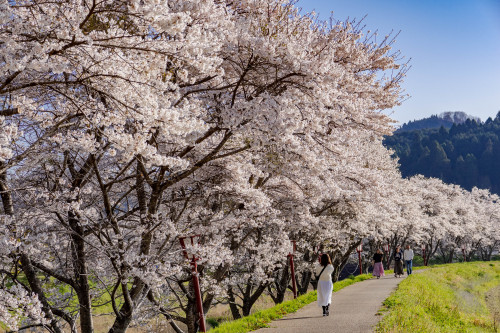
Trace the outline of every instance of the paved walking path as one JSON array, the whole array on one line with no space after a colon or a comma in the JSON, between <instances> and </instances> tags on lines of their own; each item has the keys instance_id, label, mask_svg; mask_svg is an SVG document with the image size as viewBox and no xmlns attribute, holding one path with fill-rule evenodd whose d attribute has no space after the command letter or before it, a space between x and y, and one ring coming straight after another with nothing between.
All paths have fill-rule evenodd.
<instances>
[{"instance_id":1,"label":"paved walking path","mask_svg":"<svg viewBox=\"0 0 500 333\"><path fill-rule=\"evenodd\" d=\"M263 333L322 333L373 332L375 326L382 317L376 314L381 307L383 302L404 278L396 278L391 275L379 279L371 279L356 283L341 290L333 294L332 299L332 304L330 308L330 316L326 317L322 317L322 309L314 302L306 306L294 313L271 323L269 328L260 329L254 332Z\"/></svg>"}]
</instances>

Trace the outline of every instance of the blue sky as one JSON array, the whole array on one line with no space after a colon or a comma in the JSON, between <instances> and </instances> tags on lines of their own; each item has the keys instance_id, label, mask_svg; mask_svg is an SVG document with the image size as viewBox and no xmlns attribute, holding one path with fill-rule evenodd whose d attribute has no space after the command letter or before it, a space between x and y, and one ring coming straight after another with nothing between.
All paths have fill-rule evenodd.
<instances>
[{"instance_id":1,"label":"blue sky","mask_svg":"<svg viewBox=\"0 0 500 333\"><path fill-rule=\"evenodd\" d=\"M316 11L322 19L328 19L333 11L333 18L340 20L365 17L366 30L378 30L382 37L392 31L401 31L394 48L401 50L406 59L411 58L412 69L408 72L403 88L411 97L401 106L387 112L396 120L402 122L425 117L445 111L462 111L485 120L489 117L494 117L500 109L500 0L307 0L299 0L297 6L302 7L305 12Z\"/></svg>"}]
</instances>

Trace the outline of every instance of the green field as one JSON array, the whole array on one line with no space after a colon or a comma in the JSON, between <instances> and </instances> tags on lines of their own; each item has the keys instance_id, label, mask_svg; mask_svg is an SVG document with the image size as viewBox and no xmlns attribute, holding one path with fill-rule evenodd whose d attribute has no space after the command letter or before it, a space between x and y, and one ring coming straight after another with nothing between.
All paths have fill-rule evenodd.
<instances>
[{"instance_id":1,"label":"green field","mask_svg":"<svg viewBox=\"0 0 500 333\"><path fill-rule=\"evenodd\" d=\"M401 282L397 290L384 302L386 314L377 327L377 332L500 332L500 261L492 262L476 262L442 265L413 275Z\"/></svg>"}]
</instances>

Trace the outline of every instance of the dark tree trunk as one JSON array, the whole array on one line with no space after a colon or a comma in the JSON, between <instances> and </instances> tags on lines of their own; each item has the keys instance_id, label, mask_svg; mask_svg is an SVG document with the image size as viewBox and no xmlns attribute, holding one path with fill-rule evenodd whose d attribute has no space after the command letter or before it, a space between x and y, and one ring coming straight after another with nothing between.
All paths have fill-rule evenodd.
<instances>
[{"instance_id":1,"label":"dark tree trunk","mask_svg":"<svg viewBox=\"0 0 500 333\"><path fill-rule=\"evenodd\" d=\"M252 308L255 303L266 289L268 284L266 283L260 283L256 289L252 285L249 289L248 287L249 292L244 294L243 301L243 306L242 308L243 316L247 316L250 315L251 308Z\"/></svg>"},{"instance_id":2,"label":"dark tree trunk","mask_svg":"<svg viewBox=\"0 0 500 333\"><path fill-rule=\"evenodd\" d=\"M434 241L434 238L431 238L429 245L430 250L428 255L427 256L427 263L429 262L430 258L432 258L436 253L440 247L441 243L441 241L440 240L436 241Z\"/></svg>"},{"instance_id":3,"label":"dark tree trunk","mask_svg":"<svg viewBox=\"0 0 500 333\"><path fill-rule=\"evenodd\" d=\"M332 275L332 281L334 282L338 281L341 272L347 263L351 254L356 248L360 243L356 242L351 244L350 245L345 253L340 253L342 252L338 251L333 255L333 253L331 256L332 260L332 264L335 270L333 274Z\"/></svg>"},{"instance_id":4,"label":"dark tree trunk","mask_svg":"<svg viewBox=\"0 0 500 333\"><path fill-rule=\"evenodd\" d=\"M243 316L245 317L249 315L250 315L250 311L253 305L253 303L248 300L247 300L243 303L242 312Z\"/></svg>"},{"instance_id":5,"label":"dark tree trunk","mask_svg":"<svg viewBox=\"0 0 500 333\"><path fill-rule=\"evenodd\" d=\"M36 274L35 268L32 266L30 258L25 254L20 254L20 262L21 266L32 292L36 294L42 305L42 311L44 312L45 316L50 322L50 327L54 333L63 333L58 322L54 316L50 304L46 298L43 290ZM12 198L12 195L7 185L7 177L5 172L0 174L0 194L2 202L5 215L14 216L14 210ZM3 163L0 163L0 167L3 167Z\"/></svg>"},{"instance_id":6,"label":"dark tree trunk","mask_svg":"<svg viewBox=\"0 0 500 333\"><path fill-rule=\"evenodd\" d=\"M482 246L479 250L480 256L481 256L481 260L486 261L488 261L487 256L487 249L483 247Z\"/></svg>"},{"instance_id":7,"label":"dark tree trunk","mask_svg":"<svg viewBox=\"0 0 500 333\"><path fill-rule=\"evenodd\" d=\"M108 332L111 333L122 333L126 331L132 320L135 308L135 304L142 304L142 299L146 298L150 290L144 282L138 278L134 278L133 282L133 286L129 291L126 283L121 283L121 289L123 293L128 295L124 298L129 298L124 303L120 309L118 313L112 326Z\"/></svg>"},{"instance_id":8,"label":"dark tree trunk","mask_svg":"<svg viewBox=\"0 0 500 333\"><path fill-rule=\"evenodd\" d=\"M268 293L273 300L275 304L279 304L283 302L286 292L288 288L288 284L290 280L289 267L287 260L287 264L281 269L276 270L275 273L274 280L272 284L268 285ZM272 293L274 288L276 294Z\"/></svg>"},{"instance_id":9,"label":"dark tree trunk","mask_svg":"<svg viewBox=\"0 0 500 333\"><path fill-rule=\"evenodd\" d=\"M140 162L138 157L136 172L136 193L139 206L141 222L145 229L141 236L141 241L139 251L139 255L149 255L152 241L152 235L149 229L151 221L148 216L153 216L156 212L157 206L161 197L161 191L158 183L153 187L148 202L146 195L144 178L140 169ZM109 333L122 333L126 331L132 320L134 311L136 310L136 304L140 304L139 300L144 297L149 293L149 289L145 283L139 278L135 277L132 288L129 291L126 283L122 283L122 291L124 295L125 302L123 304L116 317L112 327L110 328ZM127 268L121 267L125 276L127 273Z\"/></svg>"},{"instance_id":10,"label":"dark tree trunk","mask_svg":"<svg viewBox=\"0 0 500 333\"><path fill-rule=\"evenodd\" d=\"M252 307L258 299L267 288L268 284L259 284L256 288L252 285L250 280L248 280L248 284L246 285L244 290L241 296L242 300L242 305L237 304L235 300L235 295L233 290L230 286L228 289L229 299L230 308L234 319L238 319L245 316L249 315ZM239 308L241 308L241 313L239 309Z\"/></svg>"},{"instance_id":11,"label":"dark tree trunk","mask_svg":"<svg viewBox=\"0 0 500 333\"><path fill-rule=\"evenodd\" d=\"M491 261L492 254L494 249L495 249L498 242L496 242L492 245L482 247L481 246L479 250L481 257L481 259L484 261Z\"/></svg>"},{"instance_id":12,"label":"dark tree trunk","mask_svg":"<svg viewBox=\"0 0 500 333\"><path fill-rule=\"evenodd\" d=\"M297 279L298 294L301 295L303 295L308 292L307 291L312 278L312 272L310 271L304 271L306 272L302 272L301 277L300 279Z\"/></svg>"},{"instance_id":13,"label":"dark tree trunk","mask_svg":"<svg viewBox=\"0 0 500 333\"><path fill-rule=\"evenodd\" d=\"M114 322L112 327L110 328L109 333L125 333L127 329L130 324L132 317L130 316L125 316L121 318L117 318Z\"/></svg>"},{"instance_id":14,"label":"dark tree trunk","mask_svg":"<svg viewBox=\"0 0 500 333\"><path fill-rule=\"evenodd\" d=\"M454 255L454 251L455 253L454 249L453 249L449 251L448 259L447 261L448 263L452 263Z\"/></svg>"},{"instance_id":15,"label":"dark tree trunk","mask_svg":"<svg viewBox=\"0 0 500 333\"><path fill-rule=\"evenodd\" d=\"M228 287L228 295L229 305L232 316L234 320L242 318L241 317L240 312L236 303L236 300L232 287Z\"/></svg>"},{"instance_id":16,"label":"dark tree trunk","mask_svg":"<svg viewBox=\"0 0 500 333\"><path fill-rule=\"evenodd\" d=\"M189 283L189 288L190 296L188 299L186 309L186 323L188 333L194 333L198 332L199 328L199 316L197 311L195 294L194 287L192 280Z\"/></svg>"},{"instance_id":17,"label":"dark tree trunk","mask_svg":"<svg viewBox=\"0 0 500 333\"><path fill-rule=\"evenodd\" d=\"M94 333L93 325L90 292L90 287L88 281L88 270L87 268L84 237L84 230L75 214L71 210L68 214L68 222L73 232L71 236L72 243L72 247L71 251L73 260L74 279L76 286L75 290L79 301L80 317L80 328L82 333Z\"/></svg>"},{"instance_id":18,"label":"dark tree trunk","mask_svg":"<svg viewBox=\"0 0 500 333\"><path fill-rule=\"evenodd\" d=\"M7 179L6 174L5 172L0 174L0 194L2 201L3 206L5 215L9 215L10 216L14 215L14 210L13 206L12 197L7 185ZM2 167L4 163L0 163L0 167Z\"/></svg>"},{"instance_id":19,"label":"dark tree trunk","mask_svg":"<svg viewBox=\"0 0 500 333\"><path fill-rule=\"evenodd\" d=\"M157 300L156 300L154 295L151 289L148 293L147 297L150 302L159 308L161 315L162 313L172 328L175 332L176 333L184 333L182 329L177 325L172 317L165 308L161 307Z\"/></svg>"},{"instance_id":20,"label":"dark tree trunk","mask_svg":"<svg viewBox=\"0 0 500 333\"><path fill-rule=\"evenodd\" d=\"M389 270L391 266L394 267L394 255L396 251L396 247L399 246L401 247L400 251L403 252L404 250L405 249L401 246L406 242L407 237L401 237L397 235L395 235L389 239L390 248L389 251L387 259L386 257L386 262L384 267Z\"/></svg>"},{"instance_id":21,"label":"dark tree trunk","mask_svg":"<svg viewBox=\"0 0 500 333\"><path fill-rule=\"evenodd\" d=\"M455 252L455 250L456 249L452 248L449 250L442 248L441 249L441 250L445 263L452 263L454 256Z\"/></svg>"},{"instance_id":22,"label":"dark tree trunk","mask_svg":"<svg viewBox=\"0 0 500 333\"><path fill-rule=\"evenodd\" d=\"M36 271L32 265L30 260L27 255L21 254L20 256L21 266L29 285L31 289L38 297L38 298L42 304L42 309L45 315L49 320L51 329L56 333L63 333L57 321L53 315L49 302L46 298L38 279L36 275Z\"/></svg>"}]
</instances>

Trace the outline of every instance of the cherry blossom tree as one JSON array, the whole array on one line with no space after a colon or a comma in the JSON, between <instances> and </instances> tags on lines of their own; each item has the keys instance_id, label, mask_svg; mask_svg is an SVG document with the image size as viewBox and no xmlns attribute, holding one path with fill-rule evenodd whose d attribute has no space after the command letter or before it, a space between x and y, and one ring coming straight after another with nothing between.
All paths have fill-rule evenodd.
<instances>
[{"instance_id":1,"label":"cherry blossom tree","mask_svg":"<svg viewBox=\"0 0 500 333\"><path fill-rule=\"evenodd\" d=\"M124 332L133 323L143 324L162 314L177 332L183 332L178 323L183 323L189 332L197 332L199 320L191 280L191 270L182 253L178 237L200 234L199 243L187 248L198 257L205 312L221 300L230 302L234 318L248 314L258 297L267 290L278 302L283 299L290 278L286 261L290 240L296 240L299 289L305 293L311 281L311 269L316 260L315 246L331 254L338 274L357 245L367 238L372 244L412 242L427 245L430 254L452 255L455 248L466 242L473 250L490 255L499 242L497 197L480 190L469 191L420 176L402 180L395 161L380 141L393 130L390 118L379 111L401 103L400 83L406 72L397 52L391 51L392 37L376 42L373 35L364 35L356 22L321 22L311 15L301 15L291 2L279 0L219 1L114 1L44 2L34 0L23 2L7 1L1 2L0 81L0 186L3 208L0 231L3 246L0 271L5 284L0 286L0 320L14 329L20 324L41 325L52 331L93 332L93 311L109 299L114 320L109 332Z\"/></svg>"},{"instance_id":2,"label":"cherry blossom tree","mask_svg":"<svg viewBox=\"0 0 500 333\"><path fill-rule=\"evenodd\" d=\"M137 280L129 291L125 273L133 270L126 258L126 219L140 210L123 192L133 178L137 184L133 186L140 200L144 200L143 191L143 160L155 165L160 175L184 168L187 163L182 157L159 154L155 139L162 135L187 144L186 154L194 141L201 140L209 127L200 116L202 109L195 101L181 100L180 89L189 89L217 72L221 60L218 54L222 40L232 25L226 18L225 8L212 2L150 2L132 3L115 1L93 2L3 2L2 7L1 43L0 52L2 72L0 91L3 101L2 116L8 117L2 127L2 197L5 215L15 216L5 223L6 236L20 240L12 247L14 271L22 270L29 282L24 287L38 296L53 331L61 331L59 319L64 320L73 331L78 316L82 332L93 332L90 283L103 283L103 289L113 294L122 286L123 307L116 310L118 321L115 331L124 330L132 317L133 303L147 294L144 282ZM79 306L77 310L68 308L69 298L49 302L47 298L50 293L38 278L41 273L71 288L76 294ZM136 230L142 238L139 255L149 252L149 234ZM140 201L143 225L151 225L151 216L157 213L153 210L147 211ZM18 275L11 275L8 268L10 278L19 282ZM99 172L99 166L106 168L106 172ZM24 134L16 139L15 132ZM104 198L94 195L100 191ZM95 270L89 271L89 262Z\"/></svg>"}]
</instances>

